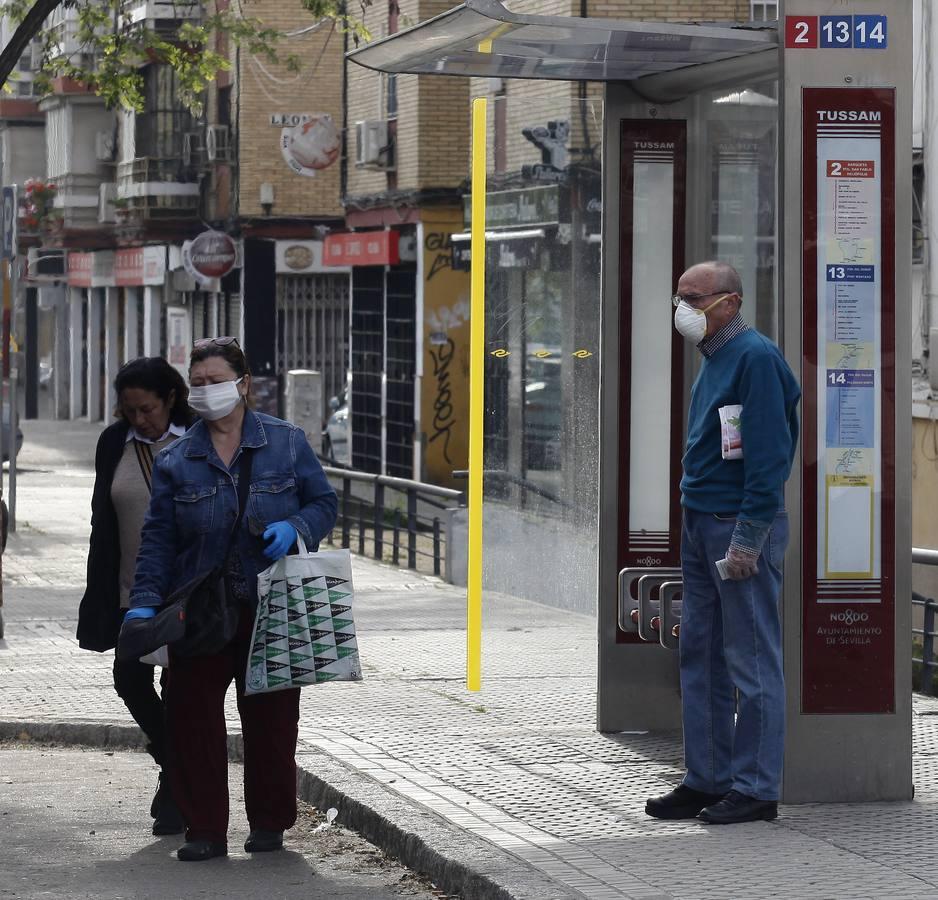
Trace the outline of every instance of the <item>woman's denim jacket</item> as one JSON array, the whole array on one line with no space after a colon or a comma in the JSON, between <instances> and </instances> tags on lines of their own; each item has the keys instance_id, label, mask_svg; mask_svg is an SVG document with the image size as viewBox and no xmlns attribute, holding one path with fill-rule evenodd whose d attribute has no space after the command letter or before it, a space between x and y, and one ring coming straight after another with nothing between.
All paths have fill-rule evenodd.
<instances>
[{"instance_id":1,"label":"woman's denim jacket","mask_svg":"<svg viewBox=\"0 0 938 900\"><path fill-rule=\"evenodd\" d=\"M247 514L266 525L283 520L290 522L312 552L331 530L337 515L337 498L302 430L283 420L247 410L243 424L241 444L228 470L213 447L207 425L201 420L157 456L153 467L151 502L144 522L130 607L162 605L174 590L224 564L238 507L237 478L244 449L250 448L253 454ZM242 526L234 548L256 604L256 574L270 564L257 554L257 540Z\"/></svg>"}]
</instances>

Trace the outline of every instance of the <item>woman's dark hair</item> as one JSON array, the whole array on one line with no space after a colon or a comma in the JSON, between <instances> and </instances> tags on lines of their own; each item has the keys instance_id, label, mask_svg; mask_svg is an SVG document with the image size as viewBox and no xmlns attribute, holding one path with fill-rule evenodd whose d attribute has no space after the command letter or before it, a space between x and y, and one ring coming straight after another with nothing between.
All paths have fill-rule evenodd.
<instances>
[{"instance_id":1,"label":"woman's dark hair","mask_svg":"<svg viewBox=\"0 0 938 900\"><path fill-rule=\"evenodd\" d=\"M224 360L231 368L239 379L245 375L252 375L245 355L236 339L230 338L218 338L225 343L215 343L213 338L198 341L190 353L189 367L190 377L192 368L196 364L212 357L218 357ZM253 392L252 387L249 383L246 398L246 403L249 408L253 407Z\"/></svg>"},{"instance_id":2,"label":"woman's dark hair","mask_svg":"<svg viewBox=\"0 0 938 900\"><path fill-rule=\"evenodd\" d=\"M173 424L187 426L192 423L194 416L188 404L188 386L180 373L162 357L141 357L125 363L119 370L114 381L114 389L118 398L118 404L114 414L119 418L124 418L120 406L120 395L126 389L131 388L142 389L153 393L163 401L168 402L170 395L175 392L174 402L170 412L170 419Z\"/></svg>"}]
</instances>

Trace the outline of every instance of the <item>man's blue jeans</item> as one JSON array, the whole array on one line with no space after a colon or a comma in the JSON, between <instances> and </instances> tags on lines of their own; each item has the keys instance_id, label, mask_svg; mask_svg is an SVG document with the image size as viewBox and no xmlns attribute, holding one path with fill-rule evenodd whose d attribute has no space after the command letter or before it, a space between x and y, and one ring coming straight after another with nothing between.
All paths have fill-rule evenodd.
<instances>
[{"instance_id":1,"label":"man's blue jeans","mask_svg":"<svg viewBox=\"0 0 938 900\"><path fill-rule=\"evenodd\" d=\"M759 573L743 581L721 580L714 563L725 556L735 527L735 516L721 517L684 508L682 542L683 602L681 618L680 657L686 775L683 783L696 790L719 795L732 789L759 800L778 800L783 757L785 701L779 605L783 559L788 540L788 520L784 511L776 517L758 560Z\"/></svg>"}]
</instances>

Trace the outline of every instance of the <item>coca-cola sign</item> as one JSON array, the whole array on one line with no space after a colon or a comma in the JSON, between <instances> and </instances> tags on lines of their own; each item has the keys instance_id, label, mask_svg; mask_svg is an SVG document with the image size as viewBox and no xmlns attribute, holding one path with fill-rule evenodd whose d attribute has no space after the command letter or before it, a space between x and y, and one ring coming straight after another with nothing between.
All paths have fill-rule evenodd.
<instances>
[{"instance_id":1,"label":"coca-cola sign","mask_svg":"<svg viewBox=\"0 0 938 900\"><path fill-rule=\"evenodd\" d=\"M202 233L193 240L183 243L182 254L184 268L201 284L227 275L237 264L238 255L236 242L228 235L218 231L210 230Z\"/></svg>"}]
</instances>

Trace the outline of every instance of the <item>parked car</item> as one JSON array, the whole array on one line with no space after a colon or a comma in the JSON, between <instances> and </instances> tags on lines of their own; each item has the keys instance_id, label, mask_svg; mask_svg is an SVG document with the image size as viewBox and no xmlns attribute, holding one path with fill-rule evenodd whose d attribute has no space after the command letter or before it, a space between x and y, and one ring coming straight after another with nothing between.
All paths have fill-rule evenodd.
<instances>
[{"instance_id":1,"label":"parked car","mask_svg":"<svg viewBox=\"0 0 938 900\"><path fill-rule=\"evenodd\" d=\"M350 466L351 462L349 431L349 411L345 391L341 395L331 398L329 404L332 411L323 429L322 438L322 458L328 463Z\"/></svg>"},{"instance_id":2,"label":"parked car","mask_svg":"<svg viewBox=\"0 0 938 900\"><path fill-rule=\"evenodd\" d=\"M49 389L52 381L53 369L51 356L46 356L39 359L39 387L42 389Z\"/></svg>"}]
</instances>

